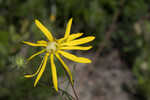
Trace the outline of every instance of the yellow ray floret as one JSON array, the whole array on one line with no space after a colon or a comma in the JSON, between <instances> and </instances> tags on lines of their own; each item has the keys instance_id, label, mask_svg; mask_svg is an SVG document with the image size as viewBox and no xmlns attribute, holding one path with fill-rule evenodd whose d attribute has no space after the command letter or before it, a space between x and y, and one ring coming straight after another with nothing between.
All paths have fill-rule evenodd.
<instances>
[{"instance_id":1,"label":"yellow ray floret","mask_svg":"<svg viewBox=\"0 0 150 100\"><path fill-rule=\"evenodd\" d=\"M46 47L48 45L46 44L35 43L23 41L23 43L24 43L31 46L42 46Z\"/></svg>"},{"instance_id":2,"label":"yellow ray floret","mask_svg":"<svg viewBox=\"0 0 150 100\"><path fill-rule=\"evenodd\" d=\"M78 38L84 34L82 33L74 33L76 34L72 34L68 37L68 41L74 40L74 39Z\"/></svg>"},{"instance_id":3,"label":"yellow ray floret","mask_svg":"<svg viewBox=\"0 0 150 100\"><path fill-rule=\"evenodd\" d=\"M60 44L63 45L79 45L87 43L94 40L96 38L93 36L87 36L89 37L82 38L75 40L64 43Z\"/></svg>"},{"instance_id":4,"label":"yellow ray floret","mask_svg":"<svg viewBox=\"0 0 150 100\"><path fill-rule=\"evenodd\" d=\"M37 26L44 34L48 39L49 41L53 41L53 37L51 33L39 20L35 20L35 23Z\"/></svg>"},{"instance_id":5,"label":"yellow ray floret","mask_svg":"<svg viewBox=\"0 0 150 100\"><path fill-rule=\"evenodd\" d=\"M27 59L28 61L32 59L36 56L40 54L45 52L47 50L44 49L34 54Z\"/></svg>"},{"instance_id":6,"label":"yellow ray floret","mask_svg":"<svg viewBox=\"0 0 150 100\"><path fill-rule=\"evenodd\" d=\"M37 43L42 44L47 44L47 41L43 40L39 40L38 42L37 40Z\"/></svg>"},{"instance_id":7,"label":"yellow ray floret","mask_svg":"<svg viewBox=\"0 0 150 100\"><path fill-rule=\"evenodd\" d=\"M26 75L23 77L27 78L30 78L36 76L39 72L43 64L44 58L43 59L40 65L35 73L30 75Z\"/></svg>"},{"instance_id":8,"label":"yellow ray floret","mask_svg":"<svg viewBox=\"0 0 150 100\"><path fill-rule=\"evenodd\" d=\"M90 62L92 61L87 58L82 57L78 57L74 55L64 51L59 50L58 53L59 53L65 57L73 61L80 63L92 63Z\"/></svg>"},{"instance_id":9,"label":"yellow ray floret","mask_svg":"<svg viewBox=\"0 0 150 100\"><path fill-rule=\"evenodd\" d=\"M58 54L56 52L56 56L63 66L65 70L69 77L72 84L73 85L72 75L70 69L69 68L64 62Z\"/></svg>"},{"instance_id":10,"label":"yellow ray floret","mask_svg":"<svg viewBox=\"0 0 150 100\"><path fill-rule=\"evenodd\" d=\"M37 84L43 73L46 67L46 65L49 54L47 53L44 58L44 61L40 71L35 81L34 86L34 88Z\"/></svg>"},{"instance_id":11,"label":"yellow ray floret","mask_svg":"<svg viewBox=\"0 0 150 100\"><path fill-rule=\"evenodd\" d=\"M71 18L68 23L67 26L64 38L67 39L69 37L71 28L72 22L72 18Z\"/></svg>"},{"instance_id":12,"label":"yellow ray floret","mask_svg":"<svg viewBox=\"0 0 150 100\"><path fill-rule=\"evenodd\" d=\"M74 39L78 38L84 34L82 33L74 33L70 35L69 36L67 40L68 41L74 40ZM65 40L64 36L63 38L61 38L57 41L60 43Z\"/></svg>"},{"instance_id":13,"label":"yellow ray floret","mask_svg":"<svg viewBox=\"0 0 150 100\"><path fill-rule=\"evenodd\" d=\"M54 63L54 55L52 53L50 56L51 67L52 77L54 87L57 92L58 90L57 76L56 67Z\"/></svg>"},{"instance_id":14,"label":"yellow ray floret","mask_svg":"<svg viewBox=\"0 0 150 100\"><path fill-rule=\"evenodd\" d=\"M65 47L60 47L60 49L65 50L88 50L92 48L92 46L85 47L81 46L67 46Z\"/></svg>"}]
</instances>

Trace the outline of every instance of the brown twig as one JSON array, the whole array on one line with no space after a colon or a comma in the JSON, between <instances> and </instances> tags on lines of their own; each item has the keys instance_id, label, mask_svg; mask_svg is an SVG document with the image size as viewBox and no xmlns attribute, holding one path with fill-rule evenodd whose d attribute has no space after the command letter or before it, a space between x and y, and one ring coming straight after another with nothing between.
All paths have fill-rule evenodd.
<instances>
[{"instance_id":1,"label":"brown twig","mask_svg":"<svg viewBox=\"0 0 150 100\"><path fill-rule=\"evenodd\" d=\"M69 76L65 70L66 75L69 80L70 83L75 96L76 100L79 100L79 97L74 87L74 86L71 81Z\"/></svg>"},{"instance_id":2,"label":"brown twig","mask_svg":"<svg viewBox=\"0 0 150 100\"><path fill-rule=\"evenodd\" d=\"M71 87L75 96L76 99L74 100L79 100L79 97L75 89L73 84L72 83L70 78L68 74L64 68L63 66L63 68L68 79L70 84L71 84Z\"/></svg>"},{"instance_id":3,"label":"brown twig","mask_svg":"<svg viewBox=\"0 0 150 100\"><path fill-rule=\"evenodd\" d=\"M99 55L105 47L109 40L110 40L111 35L112 31L113 33L117 26L116 24L117 20L120 15L121 9L118 9L120 10L117 10L114 14L113 19L112 17L112 22L109 27L108 31L106 33L105 40L101 43L99 45L94 57L93 58L93 64L95 64L97 59ZM123 4L124 4L124 0L122 0L120 4L120 8L122 8Z\"/></svg>"},{"instance_id":4,"label":"brown twig","mask_svg":"<svg viewBox=\"0 0 150 100\"><path fill-rule=\"evenodd\" d=\"M60 91L64 93L68 96L69 96L73 99L75 100L75 98L70 94L64 90L60 88L58 88L59 90Z\"/></svg>"},{"instance_id":5,"label":"brown twig","mask_svg":"<svg viewBox=\"0 0 150 100\"><path fill-rule=\"evenodd\" d=\"M71 85L72 89L76 98L76 100L79 100L79 97L72 83Z\"/></svg>"}]
</instances>

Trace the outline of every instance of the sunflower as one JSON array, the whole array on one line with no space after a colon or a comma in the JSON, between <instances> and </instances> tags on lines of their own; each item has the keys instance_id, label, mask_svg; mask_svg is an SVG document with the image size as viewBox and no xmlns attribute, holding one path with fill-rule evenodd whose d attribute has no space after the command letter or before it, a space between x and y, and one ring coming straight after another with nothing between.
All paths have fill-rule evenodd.
<instances>
[{"instance_id":1,"label":"sunflower","mask_svg":"<svg viewBox=\"0 0 150 100\"><path fill-rule=\"evenodd\" d=\"M72 85L73 83L72 76L71 72L69 68L62 59L61 56L65 57L66 58L75 62L82 63L91 63L91 60L87 58L82 57L78 57L70 53L65 51L66 50L88 50L92 48L92 46L81 46L79 45L84 44L94 40L96 38L93 36L89 36L82 38L78 38L80 37L84 34L82 33L78 33L70 34L71 27L72 23L72 18L68 21L66 31L64 37L57 40L57 39L53 37L51 33L40 21L36 19L35 22L36 26L41 30L48 40L47 41L43 40L40 40L35 43L24 41L22 42L24 43L31 46L39 47L43 47L42 50L34 54L30 57L27 59L30 60L36 56L41 54L43 53L45 54L44 57L43 57L40 65L35 73L30 75L26 75L23 77L30 78L36 76L37 76L35 82L34 81L34 86L36 86L42 75L46 67L47 61L49 60L48 58L50 57L51 70L52 74L52 80L55 90L58 91L58 87L57 74L56 67L54 61L54 55L58 59L63 66L68 75Z\"/></svg>"}]
</instances>

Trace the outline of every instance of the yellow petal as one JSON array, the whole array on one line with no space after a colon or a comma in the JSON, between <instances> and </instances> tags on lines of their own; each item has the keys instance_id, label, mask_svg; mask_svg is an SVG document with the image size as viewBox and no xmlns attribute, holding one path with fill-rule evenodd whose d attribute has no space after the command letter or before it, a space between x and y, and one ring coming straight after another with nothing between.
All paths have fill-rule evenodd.
<instances>
[{"instance_id":1,"label":"yellow petal","mask_svg":"<svg viewBox=\"0 0 150 100\"><path fill-rule=\"evenodd\" d=\"M35 20L35 23L37 26L44 34L48 39L49 41L53 41L53 37L51 33L39 20Z\"/></svg>"},{"instance_id":2,"label":"yellow petal","mask_svg":"<svg viewBox=\"0 0 150 100\"><path fill-rule=\"evenodd\" d=\"M58 90L57 76L56 67L54 63L54 55L52 53L50 57L51 66L52 78L54 87L57 92Z\"/></svg>"},{"instance_id":3,"label":"yellow petal","mask_svg":"<svg viewBox=\"0 0 150 100\"><path fill-rule=\"evenodd\" d=\"M47 44L47 41L42 40L38 40L40 41L37 41L37 43L42 44Z\"/></svg>"},{"instance_id":4,"label":"yellow petal","mask_svg":"<svg viewBox=\"0 0 150 100\"><path fill-rule=\"evenodd\" d=\"M44 47L48 45L44 44L34 43L23 41L23 43L24 43L31 46L44 46Z\"/></svg>"},{"instance_id":5,"label":"yellow petal","mask_svg":"<svg viewBox=\"0 0 150 100\"><path fill-rule=\"evenodd\" d=\"M35 81L34 86L34 88L37 84L43 73L46 67L46 65L49 54L47 53L44 58L43 64L39 73Z\"/></svg>"},{"instance_id":6,"label":"yellow petal","mask_svg":"<svg viewBox=\"0 0 150 100\"><path fill-rule=\"evenodd\" d=\"M64 43L60 44L63 45L78 45L87 43L95 39L95 37L93 36L87 36L89 37L82 38L75 40Z\"/></svg>"},{"instance_id":7,"label":"yellow petal","mask_svg":"<svg viewBox=\"0 0 150 100\"><path fill-rule=\"evenodd\" d=\"M71 34L68 38L68 41L73 40L83 35L83 33L73 33L75 34Z\"/></svg>"},{"instance_id":8,"label":"yellow petal","mask_svg":"<svg viewBox=\"0 0 150 100\"><path fill-rule=\"evenodd\" d=\"M65 57L73 61L80 63L92 63L90 62L92 61L87 58L82 57L78 57L74 55L64 51L59 50L58 53L59 53Z\"/></svg>"},{"instance_id":9,"label":"yellow petal","mask_svg":"<svg viewBox=\"0 0 150 100\"><path fill-rule=\"evenodd\" d=\"M63 38L61 38L57 40L58 42L59 43L60 43L65 40L64 36Z\"/></svg>"},{"instance_id":10,"label":"yellow petal","mask_svg":"<svg viewBox=\"0 0 150 100\"><path fill-rule=\"evenodd\" d=\"M83 33L72 33L74 34L69 35L68 40L69 41L73 40L83 35ZM65 40L64 36L63 38L61 38L57 41L60 43Z\"/></svg>"},{"instance_id":11,"label":"yellow petal","mask_svg":"<svg viewBox=\"0 0 150 100\"><path fill-rule=\"evenodd\" d=\"M72 75L70 69L68 67L61 58L56 52L56 56L63 66L66 72L70 79L72 86L73 84Z\"/></svg>"},{"instance_id":12,"label":"yellow petal","mask_svg":"<svg viewBox=\"0 0 150 100\"><path fill-rule=\"evenodd\" d=\"M36 56L46 51L44 50L46 49L42 50L34 54L28 58L28 61L35 57Z\"/></svg>"},{"instance_id":13,"label":"yellow petal","mask_svg":"<svg viewBox=\"0 0 150 100\"><path fill-rule=\"evenodd\" d=\"M42 61L38 69L35 73L30 75L26 75L23 77L28 78L29 78L33 77L38 74L42 66L44 59L42 59Z\"/></svg>"},{"instance_id":14,"label":"yellow petal","mask_svg":"<svg viewBox=\"0 0 150 100\"><path fill-rule=\"evenodd\" d=\"M72 17L68 22L65 34L64 38L67 39L69 37L71 28L72 22Z\"/></svg>"},{"instance_id":15,"label":"yellow petal","mask_svg":"<svg viewBox=\"0 0 150 100\"><path fill-rule=\"evenodd\" d=\"M67 50L88 50L92 48L92 46L85 47L81 46L68 46L66 47L60 47L60 49Z\"/></svg>"}]
</instances>

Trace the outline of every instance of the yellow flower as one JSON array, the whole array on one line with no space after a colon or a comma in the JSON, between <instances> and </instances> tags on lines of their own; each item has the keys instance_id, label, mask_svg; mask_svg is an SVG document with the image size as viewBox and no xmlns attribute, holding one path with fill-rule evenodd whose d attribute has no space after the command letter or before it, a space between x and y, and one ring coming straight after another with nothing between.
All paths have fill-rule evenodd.
<instances>
[{"instance_id":1,"label":"yellow flower","mask_svg":"<svg viewBox=\"0 0 150 100\"><path fill-rule=\"evenodd\" d=\"M26 44L31 46L35 46L44 47L43 50L40 51L34 54L30 57L27 59L30 60L36 56L40 54L45 53L45 56L44 56L42 61L39 67L35 73L31 75L25 75L26 79L27 78L33 77L37 75L37 77L35 81L34 86L36 86L42 75L46 67L46 62L47 64L48 57L50 57L51 69L52 75L52 79L55 90L58 91L57 74L57 73L54 61L54 55L58 59L63 66L68 75L71 82L71 84L73 84L72 75L70 69L68 67L61 58L60 55L64 56L64 57L69 59L70 60L80 63L92 63L90 62L92 61L87 58L82 57L78 57L72 54L65 51L63 50L88 50L92 48L92 46L86 46L88 47L82 46L78 46L80 45L91 41L95 39L95 37L93 36L89 36L84 38L76 39L83 35L83 33L79 33L73 34L70 35L71 26L72 22L72 17L67 24L66 32L64 37L57 40L53 37L51 33L39 20L35 20L35 23L38 28L43 32L46 37L47 37L48 41L41 40L36 43L34 43L23 41Z\"/></svg>"}]
</instances>

